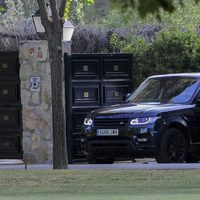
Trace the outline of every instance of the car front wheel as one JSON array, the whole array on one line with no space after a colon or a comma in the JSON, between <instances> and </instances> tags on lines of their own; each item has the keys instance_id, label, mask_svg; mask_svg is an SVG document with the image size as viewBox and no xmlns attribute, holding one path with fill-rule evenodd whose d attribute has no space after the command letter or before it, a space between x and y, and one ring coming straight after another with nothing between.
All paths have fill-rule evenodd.
<instances>
[{"instance_id":1,"label":"car front wheel","mask_svg":"<svg viewBox=\"0 0 200 200\"><path fill-rule=\"evenodd\" d=\"M163 136L160 147L159 151L157 153L156 157L156 161L159 163L183 163L186 157L188 148L188 144L187 140L184 135L180 130L173 128L170 129L169 128Z\"/></svg>"}]
</instances>

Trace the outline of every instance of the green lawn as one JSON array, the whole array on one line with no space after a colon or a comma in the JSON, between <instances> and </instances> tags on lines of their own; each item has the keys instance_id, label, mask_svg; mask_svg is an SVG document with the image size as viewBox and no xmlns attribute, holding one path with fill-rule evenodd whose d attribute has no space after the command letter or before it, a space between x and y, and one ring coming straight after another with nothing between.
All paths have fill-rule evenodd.
<instances>
[{"instance_id":1,"label":"green lawn","mask_svg":"<svg viewBox=\"0 0 200 200\"><path fill-rule=\"evenodd\" d=\"M78 171L66 170L47 170L43 171L0 171L0 199L7 200L7 199L26 200L38 199L59 200L63 199L72 200L103 200L107 199L112 200L186 200L200 200L200 170L123 170L82 170Z\"/></svg>"}]
</instances>

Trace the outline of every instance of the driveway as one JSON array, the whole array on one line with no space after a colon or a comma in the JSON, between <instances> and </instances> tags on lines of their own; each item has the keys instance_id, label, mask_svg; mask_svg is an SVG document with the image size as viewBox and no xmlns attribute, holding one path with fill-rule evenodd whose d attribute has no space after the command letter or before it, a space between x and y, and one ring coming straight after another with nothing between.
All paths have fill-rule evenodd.
<instances>
[{"instance_id":1,"label":"driveway","mask_svg":"<svg viewBox=\"0 0 200 200\"><path fill-rule=\"evenodd\" d=\"M195 163L187 164L189 163L177 164L158 164L153 160L137 160L137 162L133 163L129 161L120 162L116 162L113 164L90 164L84 163L69 165L69 169L72 170L79 170L98 169L134 169L153 170L173 170L186 169L184 170L191 169L200 169L200 163ZM13 162L13 161L6 162L0 160L0 170L24 170L25 168L24 164L20 161ZM28 165L27 168L29 170L41 170L52 169L52 165L50 164L44 164L40 165Z\"/></svg>"}]
</instances>

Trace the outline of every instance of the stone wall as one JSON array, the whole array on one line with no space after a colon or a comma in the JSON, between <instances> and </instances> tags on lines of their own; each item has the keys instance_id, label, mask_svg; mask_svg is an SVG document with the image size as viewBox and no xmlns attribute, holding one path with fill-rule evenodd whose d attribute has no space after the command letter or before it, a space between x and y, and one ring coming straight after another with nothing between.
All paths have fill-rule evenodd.
<instances>
[{"instance_id":1,"label":"stone wall","mask_svg":"<svg viewBox=\"0 0 200 200\"><path fill-rule=\"evenodd\" d=\"M22 113L23 133L23 142L24 160L29 163L52 163L52 148L52 113L51 90L51 73L48 54L48 48L47 41L26 41L20 43L20 53L19 55L21 67L20 68L21 90Z\"/></svg>"}]
</instances>

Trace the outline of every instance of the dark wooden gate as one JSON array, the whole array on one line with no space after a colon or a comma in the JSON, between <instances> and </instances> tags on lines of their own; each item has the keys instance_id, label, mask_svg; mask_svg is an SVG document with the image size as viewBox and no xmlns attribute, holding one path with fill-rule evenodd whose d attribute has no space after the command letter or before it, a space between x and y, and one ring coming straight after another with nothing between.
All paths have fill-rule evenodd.
<instances>
[{"instance_id":1,"label":"dark wooden gate","mask_svg":"<svg viewBox=\"0 0 200 200\"><path fill-rule=\"evenodd\" d=\"M21 111L20 88L19 69L18 52L0 52L0 158L7 158L5 159L13 158L17 159L18 158L22 158L22 128Z\"/></svg>"},{"instance_id":2,"label":"dark wooden gate","mask_svg":"<svg viewBox=\"0 0 200 200\"><path fill-rule=\"evenodd\" d=\"M71 55L65 55L66 89L66 111L67 115L66 117L68 154L70 163L83 159L84 157L81 151L80 138L81 125L82 125L84 119L88 112L99 108L103 106L107 106L120 103L122 102L125 95L131 91L132 87L132 54L73 54Z\"/></svg>"}]
</instances>

